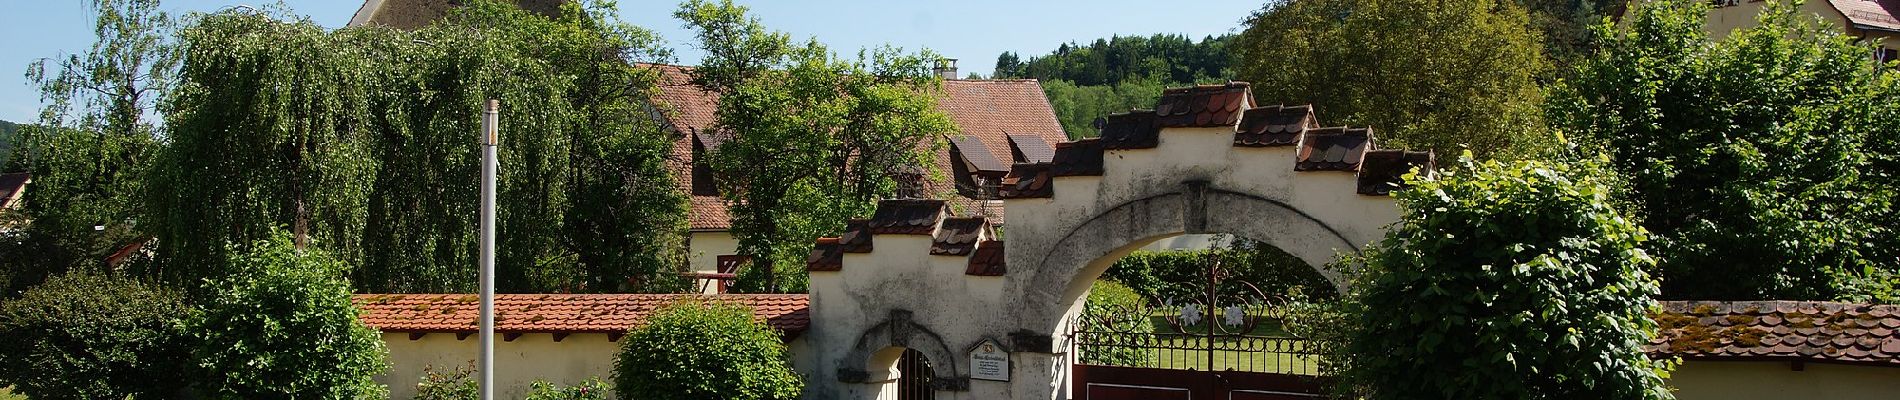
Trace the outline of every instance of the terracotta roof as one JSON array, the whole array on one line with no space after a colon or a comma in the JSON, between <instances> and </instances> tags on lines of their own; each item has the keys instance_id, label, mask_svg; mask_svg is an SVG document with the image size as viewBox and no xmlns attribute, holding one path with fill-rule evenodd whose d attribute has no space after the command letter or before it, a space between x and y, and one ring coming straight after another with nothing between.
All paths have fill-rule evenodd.
<instances>
[{"instance_id":1,"label":"terracotta roof","mask_svg":"<svg viewBox=\"0 0 1900 400\"><path fill-rule=\"evenodd\" d=\"M961 217L959 218L947 218L943 220L941 228L935 233L930 254L935 255L965 256L970 254L975 247L978 240L983 236L987 228L985 219L978 217Z\"/></svg>"},{"instance_id":2,"label":"terracotta roof","mask_svg":"<svg viewBox=\"0 0 1900 400\"><path fill-rule=\"evenodd\" d=\"M1109 115L1096 120L1096 127L1100 130L1099 137L1104 144L1104 149L1135 149L1154 148L1158 146L1160 128L1156 123L1156 112L1147 110L1136 110L1126 113Z\"/></svg>"},{"instance_id":3,"label":"terracotta roof","mask_svg":"<svg viewBox=\"0 0 1900 400\"><path fill-rule=\"evenodd\" d=\"M966 136L982 144L983 149L998 163L996 172L1005 171L1014 160L1009 135L1041 137L1047 144L1064 140L1063 132L1037 81L1022 79L1005 80L946 80L937 99L937 110L948 115L959 131L951 137ZM690 67L658 64L639 64L660 72L655 105L664 116L670 129L678 133L670 165L679 181L681 190L691 193L692 171L692 138L697 136L713 148L724 138L704 135L715 125L719 95L691 84ZM696 196L691 197L690 229L701 231L730 229L731 214L723 200L717 196ZM980 200L957 196L952 182L931 182L928 187L932 193L941 193L957 208L971 213L984 208ZM948 147L933 156L940 171L951 171ZM988 212L992 224L1000 225L1003 221L1000 207ZM965 154L972 159L976 154Z\"/></svg>"},{"instance_id":4,"label":"terracotta roof","mask_svg":"<svg viewBox=\"0 0 1900 400\"><path fill-rule=\"evenodd\" d=\"M1020 153L1024 157L1020 158L1021 162L1037 163L1044 162L1049 162L1053 159L1054 149L1041 135L1012 133L1007 136L1016 153Z\"/></svg>"},{"instance_id":5,"label":"terracotta roof","mask_svg":"<svg viewBox=\"0 0 1900 400\"><path fill-rule=\"evenodd\" d=\"M930 235L936 230L938 223L948 216L944 200L924 199L900 199L896 200L883 200L878 203L873 215L866 225L872 234L907 234Z\"/></svg>"},{"instance_id":6,"label":"terracotta roof","mask_svg":"<svg viewBox=\"0 0 1900 400\"><path fill-rule=\"evenodd\" d=\"M1104 150L1102 142L1096 137L1073 142L1058 143L1053 157L1051 175L1056 176L1102 176L1105 172L1104 157Z\"/></svg>"},{"instance_id":7,"label":"terracotta roof","mask_svg":"<svg viewBox=\"0 0 1900 400\"><path fill-rule=\"evenodd\" d=\"M1006 172L1008 169L981 140L973 136L963 135L957 135L949 138L953 150L978 171L983 172Z\"/></svg>"},{"instance_id":8,"label":"terracotta roof","mask_svg":"<svg viewBox=\"0 0 1900 400\"><path fill-rule=\"evenodd\" d=\"M1005 165L1026 160L1015 160L1010 150L1009 134L1040 137L1047 143L1061 142L1067 139L1039 82L1031 79L971 80L953 79L944 81L937 108L949 117L957 126L961 135L973 136L981 140L997 159L1005 161Z\"/></svg>"},{"instance_id":9,"label":"terracotta roof","mask_svg":"<svg viewBox=\"0 0 1900 400\"><path fill-rule=\"evenodd\" d=\"M989 276L1003 276L1007 271L1004 241L986 240L979 244L970 259L966 271L966 275Z\"/></svg>"},{"instance_id":10,"label":"terracotta roof","mask_svg":"<svg viewBox=\"0 0 1900 400\"><path fill-rule=\"evenodd\" d=\"M1357 179L1358 194L1383 196L1404 186L1403 175L1416 168L1426 171L1435 170L1435 155L1429 151L1373 150L1365 153Z\"/></svg>"},{"instance_id":11,"label":"terracotta roof","mask_svg":"<svg viewBox=\"0 0 1900 400\"><path fill-rule=\"evenodd\" d=\"M1155 107L1158 127L1213 127L1232 126L1240 120L1242 111L1253 105L1249 84L1245 82L1231 82L1223 85L1201 85L1189 87L1169 88L1164 90Z\"/></svg>"},{"instance_id":12,"label":"terracotta roof","mask_svg":"<svg viewBox=\"0 0 1900 400\"><path fill-rule=\"evenodd\" d=\"M1653 316L1660 325L1659 335L1651 340L1646 349L1654 356L1674 355L1692 359L1772 359L1871 364L1900 367L1900 306L1798 301L1748 301L1736 302L1664 301L1662 313Z\"/></svg>"},{"instance_id":13,"label":"terracotta roof","mask_svg":"<svg viewBox=\"0 0 1900 400\"><path fill-rule=\"evenodd\" d=\"M0 209L13 207L18 200L23 196L25 188L31 182L31 175L28 173L8 173L4 174L0 174Z\"/></svg>"},{"instance_id":14,"label":"terracotta roof","mask_svg":"<svg viewBox=\"0 0 1900 400\"><path fill-rule=\"evenodd\" d=\"M1311 105L1293 106L1277 106L1254 107L1245 112L1234 141L1234 145L1246 147L1282 146L1298 144L1301 133L1310 128L1318 127Z\"/></svg>"},{"instance_id":15,"label":"terracotta roof","mask_svg":"<svg viewBox=\"0 0 1900 400\"><path fill-rule=\"evenodd\" d=\"M819 238L807 259L806 271L842 271L842 255L844 251L837 238Z\"/></svg>"},{"instance_id":16,"label":"terracotta roof","mask_svg":"<svg viewBox=\"0 0 1900 400\"><path fill-rule=\"evenodd\" d=\"M848 222L846 227L839 237L840 251L847 253L870 253L874 248L869 228L869 219L853 219Z\"/></svg>"},{"instance_id":17,"label":"terracotta roof","mask_svg":"<svg viewBox=\"0 0 1900 400\"><path fill-rule=\"evenodd\" d=\"M659 307L685 300L718 301L737 303L751 307L756 318L790 337L802 333L810 326L808 296L801 294L752 295L623 294L498 294L495 299L496 331L507 333L622 333L643 323L650 313ZM476 332L480 298L473 294L360 294L353 296L353 302L363 309L360 319L367 325L385 332Z\"/></svg>"},{"instance_id":18,"label":"terracotta roof","mask_svg":"<svg viewBox=\"0 0 1900 400\"><path fill-rule=\"evenodd\" d=\"M1356 171L1366 151L1373 149L1371 128L1332 127L1308 129L1303 138L1295 169L1299 171Z\"/></svg>"},{"instance_id":19,"label":"terracotta roof","mask_svg":"<svg viewBox=\"0 0 1900 400\"><path fill-rule=\"evenodd\" d=\"M1844 15L1849 22L1859 28L1892 31L1900 31L1900 18L1895 17L1896 13L1900 11L1900 0L1827 0L1833 7Z\"/></svg>"},{"instance_id":20,"label":"terracotta roof","mask_svg":"<svg viewBox=\"0 0 1900 400\"><path fill-rule=\"evenodd\" d=\"M1018 164L1014 165L1009 175L1005 177L999 190L999 196L1006 199L1019 198L1053 198L1052 171L1053 164L1047 163L1037 163L1035 164Z\"/></svg>"}]
</instances>

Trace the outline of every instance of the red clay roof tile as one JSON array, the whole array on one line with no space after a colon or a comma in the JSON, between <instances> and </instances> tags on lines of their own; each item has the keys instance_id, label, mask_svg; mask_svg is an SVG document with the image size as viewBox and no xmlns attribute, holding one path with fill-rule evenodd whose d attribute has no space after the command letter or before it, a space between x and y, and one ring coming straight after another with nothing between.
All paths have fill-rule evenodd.
<instances>
[{"instance_id":1,"label":"red clay roof tile","mask_svg":"<svg viewBox=\"0 0 1900 400\"><path fill-rule=\"evenodd\" d=\"M708 301L729 302L752 307L755 318L791 337L804 332L810 325L808 296L800 294L746 295L619 294L498 294L495 299L496 331L504 333L621 333L640 325L656 308L682 301ZM360 294L353 296L353 302L362 309L359 319L369 326L387 332L475 332L480 298L473 294Z\"/></svg>"},{"instance_id":2,"label":"red clay roof tile","mask_svg":"<svg viewBox=\"0 0 1900 400\"><path fill-rule=\"evenodd\" d=\"M1870 325L1883 326L1890 322L1900 325L1900 318L1894 317L1900 306L1798 301L1722 302L1663 301L1662 312L1652 316L1659 324L1659 334L1645 349L1655 356L1679 355L1713 359L1744 357L1756 359L1795 359L1830 362L1846 362L1900 366L1900 338L1892 328L1866 328Z\"/></svg>"},{"instance_id":3,"label":"red clay roof tile","mask_svg":"<svg viewBox=\"0 0 1900 400\"><path fill-rule=\"evenodd\" d=\"M966 271L966 275L985 276L1003 276L1007 271L1004 241L987 240L980 243L970 258Z\"/></svg>"},{"instance_id":4,"label":"red clay roof tile","mask_svg":"<svg viewBox=\"0 0 1900 400\"><path fill-rule=\"evenodd\" d=\"M1201 85L1189 87L1171 88L1164 90L1155 107L1158 127L1210 127L1233 126L1240 120L1242 112L1253 104L1249 83L1243 82L1231 82L1223 85Z\"/></svg>"},{"instance_id":5,"label":"red clay roof tile","mask_svg":"<svg viewBox=\"0 0 1900 400\"><path fill-rule=\"evenodd\" d=\"M1356 171L1366 151L1374 149L1371 128L1331 127L1308 129L1303 137L1295 169L1297 171Z\"/></svg>"}]
</instances>

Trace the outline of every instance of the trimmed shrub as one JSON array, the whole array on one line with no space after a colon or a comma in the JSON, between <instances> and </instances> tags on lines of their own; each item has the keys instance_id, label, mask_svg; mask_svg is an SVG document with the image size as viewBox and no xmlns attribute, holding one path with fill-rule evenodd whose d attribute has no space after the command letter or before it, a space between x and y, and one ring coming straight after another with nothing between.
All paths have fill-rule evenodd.
<instances>
[{"instance_id":1,"label":"trimmed shrub","mask_svg":"<svg viewBox=\"0 0 1900 400\"><path fill-rule=\"evenodd\" d=\"M370 378L387 369L385 349L377 332L358 321L359 310L351 303L349 282L342 278L342 265L321 251L294 249L286 235L279 233L274 238L257 242L249 252L233 252L226 270L240 271L232 276L211 281L201 316L191 324L199 345L194 352L203 390L212 398L253 399L267 398L334 399L380 398L387 390Z\"/></svg>"},{"instance_id":2,"label":"trimmed shrub","mask_svg":"<svg viewBox=\"0 0 1900 400\"><path fill-rule=\"evenodd\" d=\"M178 319L187 307L178 293L130 280L79 272L54 277L24 293L23 297L0 304L0 358L0 387L14 385L13 391L36 399L81 399L174 398L185 385L185 368L189 355L188 337Z\"/></svg>"},{"instance_id":3,"label":"trimmed shrub","mask_svg":"<svg viewBox=\"0 0 1900 400\"><path fill-rule=\"evenodd\" d=\"M1607 187L1583 171L1535 162L1475 164L1466 154L1455 174L1417 182L1414 188L1394 194L1404 214L1382 240L1365 250L1365 268L1348 302L1344 354L1336 357L1344 366L1344 381L1370 399L1670 399L1661 377L1664 367L1646 358L1641 348L1657 327L1646 313L1654 307L1659 284L1645 272L1655 264L1640 246L1645 232L1610 206Z\"/></svg>"},{"instance_id":4,"label":"trimmed shrub","mask_svg":"<svg viewBox=\"0 0 1900 400\"><path fill-rule=\"evenodd\" d=\"M530 392L525 396L526 400L608 400L612 398L606 383L596 377L584 381L577 385L563 387L544 380L536 380L531 385Z\"/></svg>"},{"instance_id":5,"label":"trimmed shrub","mask_svg":"<svg viewBox=\"0 0 1900 400\"><path fill-rule=\"evenodd\" d=\"M1086 341L1096 344L1083 349L1080 358L1082 363L1091 365L1136 366L1147 365L1153 355L1153 349L1136 346L1144 343L1154 331L1154 326L1150 317L1146 314L1148 302L1139 294L1125 285L1107 280L1096 280L1088 293L1081 322L1084 332L1092 336Z\"/></svg>"},{"instance_id":6,"label":"trimmed shrub","mask_svg":"<svg viewBox=\"0 0 1900 400\"><path fill-rule=\"evenodd\" d=\"M755 320L750 309L742 305L688 301L669 305L656 310L643 326L632 329L623 341L621 351L615 362L614 387L621 398L695 400L789 400L799 397L803 384L790 368L788 352L778 332Z\"/></svg>"}]
</instances>

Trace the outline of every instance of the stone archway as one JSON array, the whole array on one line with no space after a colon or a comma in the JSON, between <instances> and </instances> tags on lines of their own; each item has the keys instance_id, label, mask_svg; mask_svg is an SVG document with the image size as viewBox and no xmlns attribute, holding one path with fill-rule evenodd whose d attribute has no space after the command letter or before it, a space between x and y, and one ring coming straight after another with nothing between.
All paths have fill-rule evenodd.
<instances>
[{"instance_id":1,"label":"stone archway","mask_svg":"<svg viewBox=\"0 0 1900 400\"><path fill-rule=\"evenodd\" d=\"M942 399L1068 399L1070 362L1060 338L1066 322L1095 278L1119 257L1156 239L1183 233L1229 233L1268 243L1305 260L1337 287L1345 285L1345 276L1324 267L1339 253L1352 253L1377 238L1398 214L1387 194L1406 171L1432 168L1430 153L1376 149L1370 128L1321 128L1310 107L1255 106L1244 82L1168 90L1155 109L1111 116L1100 122L1102 137L1058 144L1052 163L1015 164L1000 190L1008 223L1005 242L980 218L954 218L940 200L899 200L882 202L872 219L854 221L843 236L820 240L809 262L813 325L808 337L821 365L861 365L869 356L858 343L895 310L905 310L907 323L926 328L951 351L991 340L1011 349L1008 380L969 379ZM875 398L876 387L854 381L855 372L841 369L813 376L809 398ZM954 352L937 364L952 371L971 371L970 358Z\"/></svg>"}]
</instances>

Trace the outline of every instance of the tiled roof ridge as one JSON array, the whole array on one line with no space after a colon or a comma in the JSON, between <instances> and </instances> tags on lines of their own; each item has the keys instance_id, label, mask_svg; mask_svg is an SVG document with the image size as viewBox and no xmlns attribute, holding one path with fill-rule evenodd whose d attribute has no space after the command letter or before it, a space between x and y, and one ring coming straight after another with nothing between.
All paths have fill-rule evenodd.
<instances>
[{"instance_id":1,"label":"tiled roof ridge","mask_svg":"<svg viewBox=\"0 0 1900 400\"><path fill-rule=\"evenodd\" d=\"M496 294L496 332L513 333L622 333L643 323L651 312L663 306L685 301L730 302L751 307L755 318L790 336L798 335L810 326L809 296L802 294ZM363 310L358 318L369 326L385 332L432 333L437 332L465 333L476 331L479 295L465 293L435 293L431 294L355 294L351 301Z\"/></svg>"},{"instance_id":2,"label":"tiled roof ridge","mask_svg":"<svg viewBox=\"0 0 1900 400\"><path fill-rule=\"evenodd\" d=\"M854 220L839 237L818 238L806 261L807 272L838 272L844 269L844 253L872 253L877 235L929 235L932 241L927 254L933 256L970 257L966 274L982 276L1000 276L1004 264L1000 241L995 239L995 230L989 220L980 216L958 216L942 206L941 201L913 199L888 199L879 201L874 218ZM904 229L877 229L881 221L894 221L888 225L904 226ZM922 221L932 221L927 226ZM852 251L854 246L861 251Z\"/></svg>"},{"instance_id":3,"label":"tiled roof ridge","mask_svg":"<svg viewBox=\"0 0 1900 400\"><path fill-rule=\"evenodd\" d=\"M1900 305L1882 305L1821 301L1764 300L1760 301L1661 301L1659 312L1651 315L1659 325L1658 333L1645 348L1652 356L1678 356L1691 359L1776 359L1877 365L1900 367Z\"/></svg>"}]
</instances>

